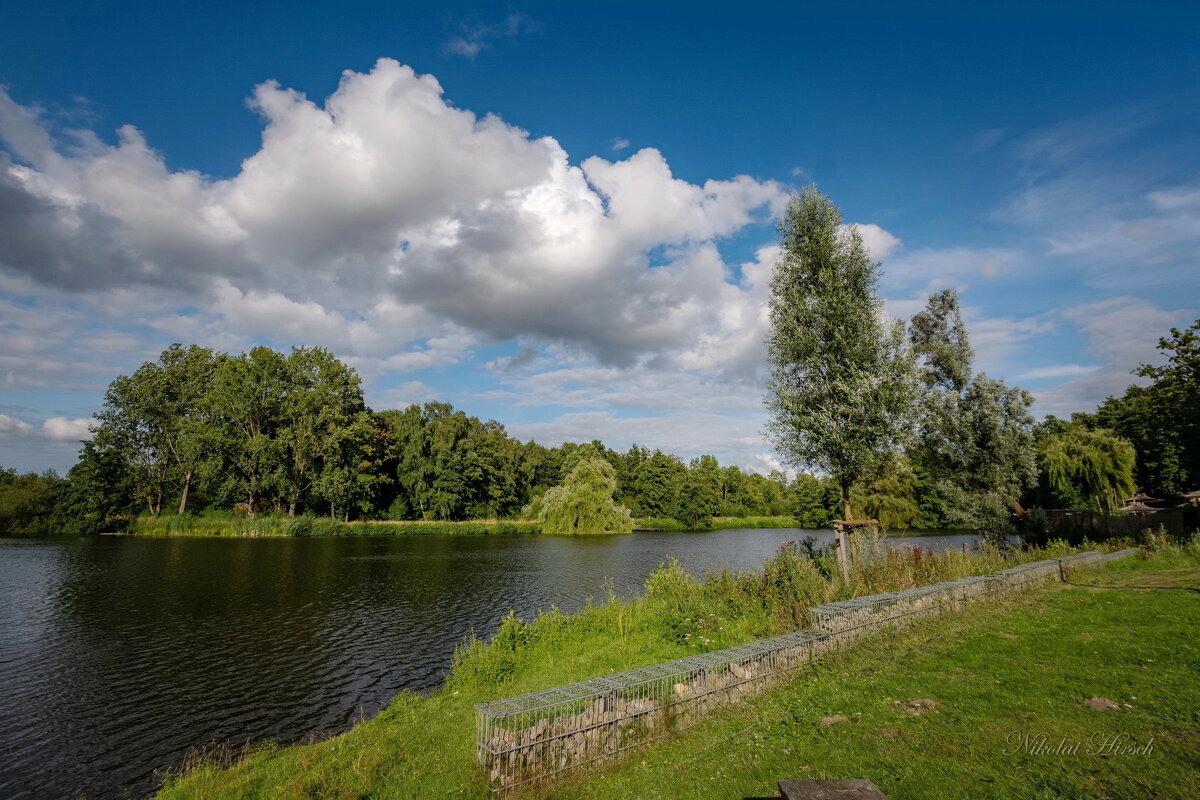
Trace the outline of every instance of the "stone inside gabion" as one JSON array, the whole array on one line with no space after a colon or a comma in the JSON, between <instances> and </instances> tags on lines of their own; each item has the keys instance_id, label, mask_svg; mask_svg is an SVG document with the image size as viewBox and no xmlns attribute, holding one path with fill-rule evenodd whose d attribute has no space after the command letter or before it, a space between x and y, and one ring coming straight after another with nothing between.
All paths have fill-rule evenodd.
<instances>
[{"instance_id":1,"label":"stone inside gabion","mask_svg":"<svg viewBox=\"0 0 1200 800\"><path fill-rule=\"evenodd\" d=\"M907 625L918 619L957 609L973 598L1024 587L1033 582L1059 578L1068 570L1102 563L1136 553L1136 548L1105 554L1091 552L1019 565L997 573L824 604L809 610L815 629L799 631L722 650L477 706L477 757L487 768L491 790L501 792L609 757L695 723L707 712L779 683L794 669L880 629Z\"/></svg>"}]
</instances>

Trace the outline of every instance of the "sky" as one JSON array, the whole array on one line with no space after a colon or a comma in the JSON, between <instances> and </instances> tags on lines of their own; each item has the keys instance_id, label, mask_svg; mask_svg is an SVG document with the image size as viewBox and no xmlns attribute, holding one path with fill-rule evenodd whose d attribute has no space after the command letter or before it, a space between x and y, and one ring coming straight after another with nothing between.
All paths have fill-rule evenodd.
<instances>
[{"instance_id":1,"label":"sky","mask_svg":"<svg viewBox=\"0 0 1200 800\"><path fill-rule=\"evenodd\" d=\"M46 2L7 1L0 40L0 467L67 470L110 381L180 341L237 353L254 346L324 346L359 370L369 406L379 410L438 399L548 445L599 438L619 449L635 443L766 472L781 465L763 434L763 345L776 219L791 192L813 182L836 202L882 264L881 292L892 315L909 318L935 290L959 291L980 370L1033 391L1038 415L1087 411L1133 382L1137 364L1158 361L1157 339L1200 318L1200 5L1189 2L817 3L669 4L606 2L497 4Z\"/></svg>"}]
</instances>

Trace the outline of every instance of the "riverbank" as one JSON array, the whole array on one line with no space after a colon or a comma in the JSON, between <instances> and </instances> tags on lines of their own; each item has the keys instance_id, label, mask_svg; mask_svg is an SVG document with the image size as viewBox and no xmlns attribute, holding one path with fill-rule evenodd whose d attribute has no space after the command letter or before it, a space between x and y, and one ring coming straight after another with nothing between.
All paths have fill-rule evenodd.
<instances>
[{"instance_id":1,"label":"riverbank","mask_svg":"<svg viewBox=\"0 0 1200 800\"><path fill-rule=\"evenodd\" d=\"M195 766L188 775L172 780L160 793L164 798L360 796L394 797L487 796L484 779L474 761L474 703L733 645L798 626L807 607L854 594L869 594L992 571L1011 564L986 549L976 556L955 551L915 558L903 553L886 554L855 572L851 586L842 586L828 560L814 561L786 552L755 574L713 576L706 582L696 581L674 565L655 573L647 582L647 595L629 602L616 599L571 616L549 611L530 623L510 616L490 644L474 641L460 649L445 689L425 698L402 694L382 714L338 737L302 747L261 748L227 770L220 759ZM1025 554L1021 560L1034 560L1067 552L1061 548ZM636 757L610 774L635 770ZM586 783L569 790L585 790Z\"/></svg>"},{"instance_id":2,"label":"riverbank","mask_svg":"<svg viewBox=\"0 0 1200 800\"><path fill-rule=\"evenodd\" d=\"M292 518L281 515L259 515L252 518L243 515L207 514L163 514L155 517L143 516L133 521L127 534L142 536L216 536L239 537L341 536L454 535L515 534L541 533L541 524L535 520L404 521L378 520L344 522L324 517L305 515ZM760 517L716 517L709 527L694 530L769 529L796 527L795 519L785 516L764 516ZM634 530L642 532L677 531L691 530L674 519L664 518L643 518L634 520Z\"/></svg>"},{"instance_id":3,"label":"riverbank","mask_svg":"<svg viewBox=\"0 0 1200 800\"><path fill-rule=\"evenodd\" d=\"M928 800L1116 797L1188 800L1200 796L1200 733L1195 710L1200 704L1200 665L1196 643L1200 630L1200 568L1171 566L1172 560L1135 560L1076 578L1074 584L1049 584L1012 606L982 607L846 651L780 689L723 712L673 740L645 750L625 763L553 789L547 795L564 800L661 798L665 800L773 796L777 780L871 778L891 800Z\"/></svg>"}]
</instances>

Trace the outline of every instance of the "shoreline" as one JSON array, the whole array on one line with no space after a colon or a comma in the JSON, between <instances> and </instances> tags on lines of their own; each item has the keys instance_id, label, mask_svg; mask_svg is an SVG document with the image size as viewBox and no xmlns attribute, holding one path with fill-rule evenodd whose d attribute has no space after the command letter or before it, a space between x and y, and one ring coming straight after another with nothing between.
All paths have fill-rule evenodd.
<instances>
[{"instance_id":1,"label":"shoreline","mask_svg":"<svg viewBox=\"0 0 1200 800\"><path fill-rule=\"evenodd\" d=\"M154 520L140 518L129 531L103 531L98 536L157 538L303 538L417 536L542 535L541 524L535 520L398 521L384 520L367 520L348 522L317 519L311 529L296 533L289 530L299 517L218 518L170 516ZM804 528L794 520L781 517L749 517L745 518L715 518L711 527L688 528L671 520L645 519L635 521L632 533L705 533L724 530L773 530L794 529L799 531L830 532L831 528ZM884 538L914 538L944 536L975 535L975 530L957 528L915 528L890 530L883 532Z\"/></svg>"},{"instance_id":2,"label":"shoreline","mask_svg":"<svg viewBox=\"0 0 1200 800\"><path fill-rule=\"evenodd\" d=\"M105 532L99 535L145 537L269 538L310 538L346 536L508 535L523 534L541 534L541 523L535 520L503 520L491 519L458 521L416 520L365 520L348 522L308 516L288 517L265 515L259 517L164 515L157 518L138 517L127 531ZM703 532L734 529L776 529L799 528L793 518L780 516L768 517L717 517L709 528L688 528L672 519L635 518L633 532Z\"/></svg>"}]
</instances>

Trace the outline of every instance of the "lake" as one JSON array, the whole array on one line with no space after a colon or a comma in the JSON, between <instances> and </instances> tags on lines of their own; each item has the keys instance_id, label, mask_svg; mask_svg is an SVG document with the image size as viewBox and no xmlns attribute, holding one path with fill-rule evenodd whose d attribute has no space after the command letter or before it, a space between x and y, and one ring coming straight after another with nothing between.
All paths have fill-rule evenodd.
<instances>
[{"instance_id":1,"label":"lake","mask_svg":"<svg viewBox=\"0 0 1200 800\"><path fill-rule=\"evenodd\" d=\"M401 690L434 688L442 679L456 644L469 634L490 635L510 607L525 617L542 608L578 609L590 597L605 598L610 584L621 596L638 593L647 574L672 555L696 575L712 568L755 568L783 542L811 535L828 542L831 533L784 529L638 534L577 539L523 535L266 539L104 537L0 540L0 798L141 797L155 788L155 770L178 766L190 749L210 743L319 738L346 729L361 715L371 717ZM975 535L940 535L891 539L936 549L976 542Z\"/></svg>"}]
</instances>

